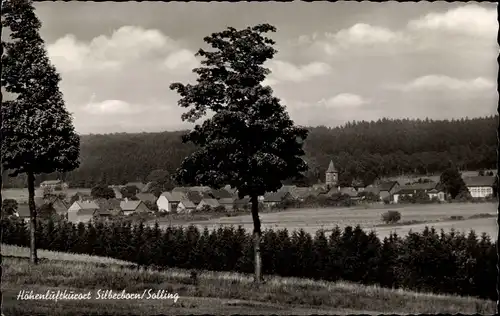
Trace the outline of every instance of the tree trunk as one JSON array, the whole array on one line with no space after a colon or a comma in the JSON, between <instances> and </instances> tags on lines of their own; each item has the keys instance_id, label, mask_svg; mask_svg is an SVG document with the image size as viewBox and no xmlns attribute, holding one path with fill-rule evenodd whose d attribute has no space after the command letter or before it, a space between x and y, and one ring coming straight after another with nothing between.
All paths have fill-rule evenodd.
<instances>
[{"instance_id":1,"label":"tree trunk","mask_svg":"<svg viewBox=\"0 0 500 316\"><path fill-rule=\"evenodd\" d=\"M258 199L257 195L252 195L251 198L252 217L254 225L253 235L254 251L254 264L255 280L254 278L255 283L259 283L262 281L262 277L261 273L262 265L260 249L261 233L261 225L258 213L259 209L258 208Z\"/></svg>"},{"instance_id":2,"label":"tree trunk","mask_svg":"<svg viewBox=\"0 0 500 316\"><path fill-rule=\"evenodd\" d=\"M34 186L35 178L33 172L29 171L28 174L28 189L29 199L30 221L30 263L35 264L39 263L38 262L36 244L36 207L34 198L35 192Z\"/></svg>"}]
</instances>

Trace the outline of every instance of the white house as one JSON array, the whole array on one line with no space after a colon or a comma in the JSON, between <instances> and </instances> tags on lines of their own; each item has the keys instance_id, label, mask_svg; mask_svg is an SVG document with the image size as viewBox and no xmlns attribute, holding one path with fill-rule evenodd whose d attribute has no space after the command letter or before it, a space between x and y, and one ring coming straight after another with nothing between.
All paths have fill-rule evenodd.
<instances>
[{"instance_id":1,"label":"white house","mask_svg":"<svg viewBox=\"0 0 500 316\"><path fill-rule=\"evenodd\" d=\"M75 201L68 209L68 221L73 223L86 222L91 221L95 213L99 210L99 206L93 202L87 202Z\"/></svg>"},{"instance_id":2,"label":"white house","mask_svg":"<svg viewBox=\"0 0 500 316\"><path fill-rule=\"evenodd\" d=\"M473 198L484 198L493 195L493 188L495 180L495 177L489 176L477 176L471 177L464 178L464 181L468 190Z\"/></svg>"},{"instance_id":3,"label":"white house","mask_svg":"<svg viewBox=\"0 0 500 316\"><path fill-rule=\"evenodd\" d=\"M180 192L163 192L157 200L156 203L158 207L158 211L163 212L170 212L175 211L177 207L180 202L186 199L186 197L184 193Z\"/></svg>"}]
</instances>

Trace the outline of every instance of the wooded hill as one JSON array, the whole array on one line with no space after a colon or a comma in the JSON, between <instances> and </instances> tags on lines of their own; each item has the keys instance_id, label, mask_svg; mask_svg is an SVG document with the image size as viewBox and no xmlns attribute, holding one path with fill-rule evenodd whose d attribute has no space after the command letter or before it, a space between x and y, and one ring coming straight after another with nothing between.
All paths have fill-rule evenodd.
<instances>
[{"instance_id":1,"label":"wooded hill","mask_svg":"<svg viewBox=\"0 0 500 316\"><path fill-rule=\"evenodd\" d=\"M446 169L452 161L462 170L496 169L498 144L497 139L498 116L481 118L452 120L438 120L382 119L375 122L350 122L341 127L330 128L324 127L311 127L309 136L305 143L306 159L310 168L303 179L297 179L289 182L306 185L324 181L324 173L331 159L335 164L341 173L341 183L346 184L353 179L358 179L368 184L378 177L406 174L417 174L421 175L439 173ZM131 181L145 181L152 170L161 169L173 173L183 159L195 149L192 145L182 143L181 137L185 131L131 134L123 133L100 135L82 135L81 140L81 165L79 169L65 175L59 175L75 187L90 187L101 182L108 184L121 184ZM6 182L4 187L23 186L24 178L9 179L4 175ZM37 176L37 182L59 177L55 174Z\"/></svg>"}]
</instances>

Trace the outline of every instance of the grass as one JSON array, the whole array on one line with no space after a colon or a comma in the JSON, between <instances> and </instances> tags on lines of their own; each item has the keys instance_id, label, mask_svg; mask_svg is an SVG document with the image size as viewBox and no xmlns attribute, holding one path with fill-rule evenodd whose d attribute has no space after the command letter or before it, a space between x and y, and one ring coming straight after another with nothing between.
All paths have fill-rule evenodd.
<instances>
[{"instance_id":1,"label":"grass","mask_svg":"<svg viewBox=\"0 0 500 316\"><path fill-rule=\"evenodd\" d=\"M42 250L41 249L37 251L38 258L42 259L64 261L71 261L95 263L106 264L112 264L131 265L132 263L125 261L120 260L107 257L90 256L90 255L59 252L54 251ZM25 247L21 247L12 245L1 244L1 252L2 256L13 257L22 257L29 258L30 249Z\"/></svg>"},{"instance_id":2,"label":"grass","mask_svg":"<svg viewBox=\"0 0 500 316\"><path fill-rule=\"evenodd\" d=\"M4 270L2 285L4 309L4 314L26 314L77 315L94 313L121 314L137 314L144 315L157 313L178 314L250 314L368 314L465 313L494 314L495 302L473 298L431 294L381 288L376 286L366 286L344 282L330 282L296 278L268 277L265 284L256 287L252 281L252 276L238 273L201 271L194 282L190 271L178 269L170 269L166 271L146 271L127 268L111 263L105 267L98 263L104 259L89 260L75 255L70 265L67 261L55 260L41 263L36 266L29 265L27 259L5 258L3 266ZM95 298L97 289L119 291L126 289L127 293L142 293L143 289L163 290L180 295L176 304L173 300L118 300L42 301L16 301L17 293L21 290L32 290L36 293L43 293L49 290L72 290L76 293L85 293L90 291ZM83 258L86 262L77 262Z\"/></svg>"},{"instance_id":3,"label":"grass","mask_svg":"<svg viewBox=\"0 0 500 316\"><path fill-rule=\"evenodd\" d=\"M426 225L447 231L452 228L468 233L472 228L479 234L485 232L494 237L498 230L496 223L492 218L496 216L497 208L497 203L482 203L480 204L438 204L416 205L382 205L368 209L356 208L332 208L302 209L288 210L284 212L264 213L260 215L263 229L286 229L290 231L302 229L309 233L314 234L321 229L328 231L338 226L342 229L347 226L354 226L359 225L367 231L374 230L381 239L393 232L405 235L409 230L416 231L422 231ZM185 224L192 224L202 229L206 227L212 229L221 226L242 226L250 232L253 228L253 222L250 214L240 216L219 218L206 221L198 221L194 220ZM402 221L396 225L382 225L381 214L389 210L396 210L401 213ZM460 221L460 217L465 218Z\"/></svg>"}]
</instances>

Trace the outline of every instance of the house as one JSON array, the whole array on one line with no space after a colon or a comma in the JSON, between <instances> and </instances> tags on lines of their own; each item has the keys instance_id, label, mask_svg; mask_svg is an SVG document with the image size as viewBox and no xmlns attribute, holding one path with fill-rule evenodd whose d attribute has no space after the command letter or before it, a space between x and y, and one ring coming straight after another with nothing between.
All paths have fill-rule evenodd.
<instances>
[{"instance_id":1,"label":"house","mask_svg":"<svg viewBox=\"0 0 500 316\"><path fill-rule=\"evenodd\" d=\"M279 192L273 192L265 194L263 202L267 207L271 207L283 202L284 201L292 198L291 194L288 192L283 192L277 191Z\"/></svg>"},{"instance_id":2,"label":"house","mask_svg":"<svg viewBox=\"0 0 500 316\"><path fill-rule=\"evenodd\" d=\"M209 199L213 199L209 192L199 191L189 191L185 194L186 196L186 198L192 202L196 205L197 205L205 198Z\"/></svg>"},{"instance_id":3,"label":"house","mask_svg":"<svg viewBox=\"0 0 500 316\"><path fill-rule=\"evenodd\" d=\"M380 183L378 186L378 196L379 194L381 200L391 199L390 198L393 194L399 190L400 186L400 184L396 181L388 181L386 182Z\"/></svg>"},{"instance_id":4,"label":"house","mask_svg":"<svg viewBox=\"0 0 500 316\"><path fill-rule=\"evenodd\" d=\"M137 199L145 203L147 202L154 203L152 204L156 203L157 199L155 195L151 193L138 193L136 196Z\"/></svg>"},{"instance_id":5,"label":"house","mask_svg":"<svg viewBox=\"0 0 500 316\"><path fill-rule=\"evenodd\" d=\"M218 200L219 204L224 207L226 211L233 211L234 209L234 204L235 200L234 199L230 197L231 198L222 198Z\"/></svg>"},{"instance_id":6,"label":"house","mask_svg":"<svg viewBox=\"0 0 500 316\"><path fill-rule=\"evenodd\" d=\"M220 206L219 202L215 199L207 198L203 198L205 199L202 199L198 205L197 204L196 210L200 211L204 209L203 208L208 206L209 207L212 209L216 208L216 207Z\"/></svg>"},{"instance_id":7,"label":"house","mask_svg":"<svg viewBox=\"0 0 500 316\"><path fill-rule=\"evenodd\" d=\"M49 180L41 182L40 187L42 189L46 188L50 188L54 190L64 190L68 188L68 187L67 183L66 183L61 180Z\"/></svg>"},{"instance_id":8,"label":"house","mask_svg":"<svg viewBox=\"0 0 500 316\"><path fill-rule=\"evenodd\" d=\"M435 188L433 189L432 189L427 192L429 196L430 199L436 199L440 201L445 201L446 199L446 193L442 190Z\"/></svg>"},{"instance_id":9,"label":"house","mask_svg":"<svg viewBox=\"0 0 500 316\"><path fill-rule=\"evenodd\" d=\"M473 198L484 198L493 195L494 190L493 189L495 181L495 177L489 176L476 176L464 178L465 184L470 193Z\"/></svg>"},{"instance_id":10,"label":"house","mask_svg":"<svg viewBox=\"0 0 500 316\"><path fill-rule=\"evenodd\" d=\"M178 205L177 206L177 212L180 213L190 213L195 210L196 210L196 205L191 201L186 199L181 201L180 201Z\"/></svg>"},{"instance_id":11,"label":"house","mask_svg":"<svg viewBox=\"0 0 500 316\"><path fill-rule=\"evenodd\" d=\"M241 199L236 199L234 200L233 209L242 210L246 210L250 208L251 206L251 201L249 197L244 197Z\"/></svg>"},{"instance_id":12,"label":"house","mask_svg":"<svg viewBox=\"0 0 500 316\"><path fill-rule=\"evenodd\" d=\"M357 197L358 193L358 191L353 187L341 187L340 189L340 193L343 195L347 195L352 198L355 197Z\"/></svg>"},{"instance_id":13,"label":"house","mask_svg":"<svg viewBox=\"0 0 500 316\"><path fill-rule=\"evenodd\" d=\"M213 198L218 200L223 199L232 198L233 195L225 189L221 188L223 189L213 189L207 193L209 194L208 195Z\"/></svg>"},{"instance_id":14,"label":"house","mask_svg":"<svg viewBox=\"0 0 500 316\"><path fill-rule=\"evenodd\" d=\"M75 201L68 209L68 221L75 223L86 222L91 221L96 213L100 208L95 202L89 201Z\"/></svg>"},{"instance_id":15,"label":"house","mask_svg":"<svg viewBox=\"0 0 500 316\"><path fill-rule=\"evenodd\" d=\"M44 204L51 204L56 213L57 214L64 217L67 217L68 211L68 204L60 198L56 196L49 196L45 198L35 197L35 203L37 207L38 208L42 206Z\"/></svg>"},{"instance_id":16,"label":"house","mask_svg":"<svg viewBox=\"0 0 500 316\"><path fill-rule=\"evenodd\" d=\"M92 199L91 195L86 194L81 192L77 192L72 196L76 196L77 197L77 201L88 201L92 200Z\"/></svg>"},{"instance_id":17,"label":"house","mask_svg":"<svg viewBox=\"0 0 500 316\"><path fill-rule=\"evenodd\" d=\"M170 212L175 211L179 203L183 200L187 199L186 195L184 193L180 192L163 192L157 200L156 203L160 212Z\"/></svg>"},{"instance_id":18,"label":"house","mask_svg":"<svg viewBox=\"0 0 500 316\"><path fill-rule=\"evenodd\" d=\"M134 201L130 200L120 201L120 207L124 215L127 216L136 213L147 213L151 212L147 206L142 201L138 200L134 200Z\"/></svg>"},{"instance_id":19,"label":"house","mask_svg":"<svg viewBox=\"0 0 500 316\"><path fill-rule=\"evenodd\" d=\"M99 199L95 201L94 201L99 207L99 211L97 215L101 216L107 216L105 217L122 214L121 206L120 205L121 201L120 200L115 198L116 199Z\"/></svg>"},{"instance_id":20,"label":"house","mask_svg":"<svg viewBox=\"0 0 500 316\"><path fill-rule=\"evenodd\" d=\"M440 190L438 188L438 183L434 182L427 182L425 183L417 183L401 186L399 190L395 193L393 195L393 199L394 203L398 203L401 197L404 196L412 196L418 192L427 193L430 198L429 192L433 191L433 194L438 194L439 197L443 194L439 194Z\"/></svg>"}]
</instances>

